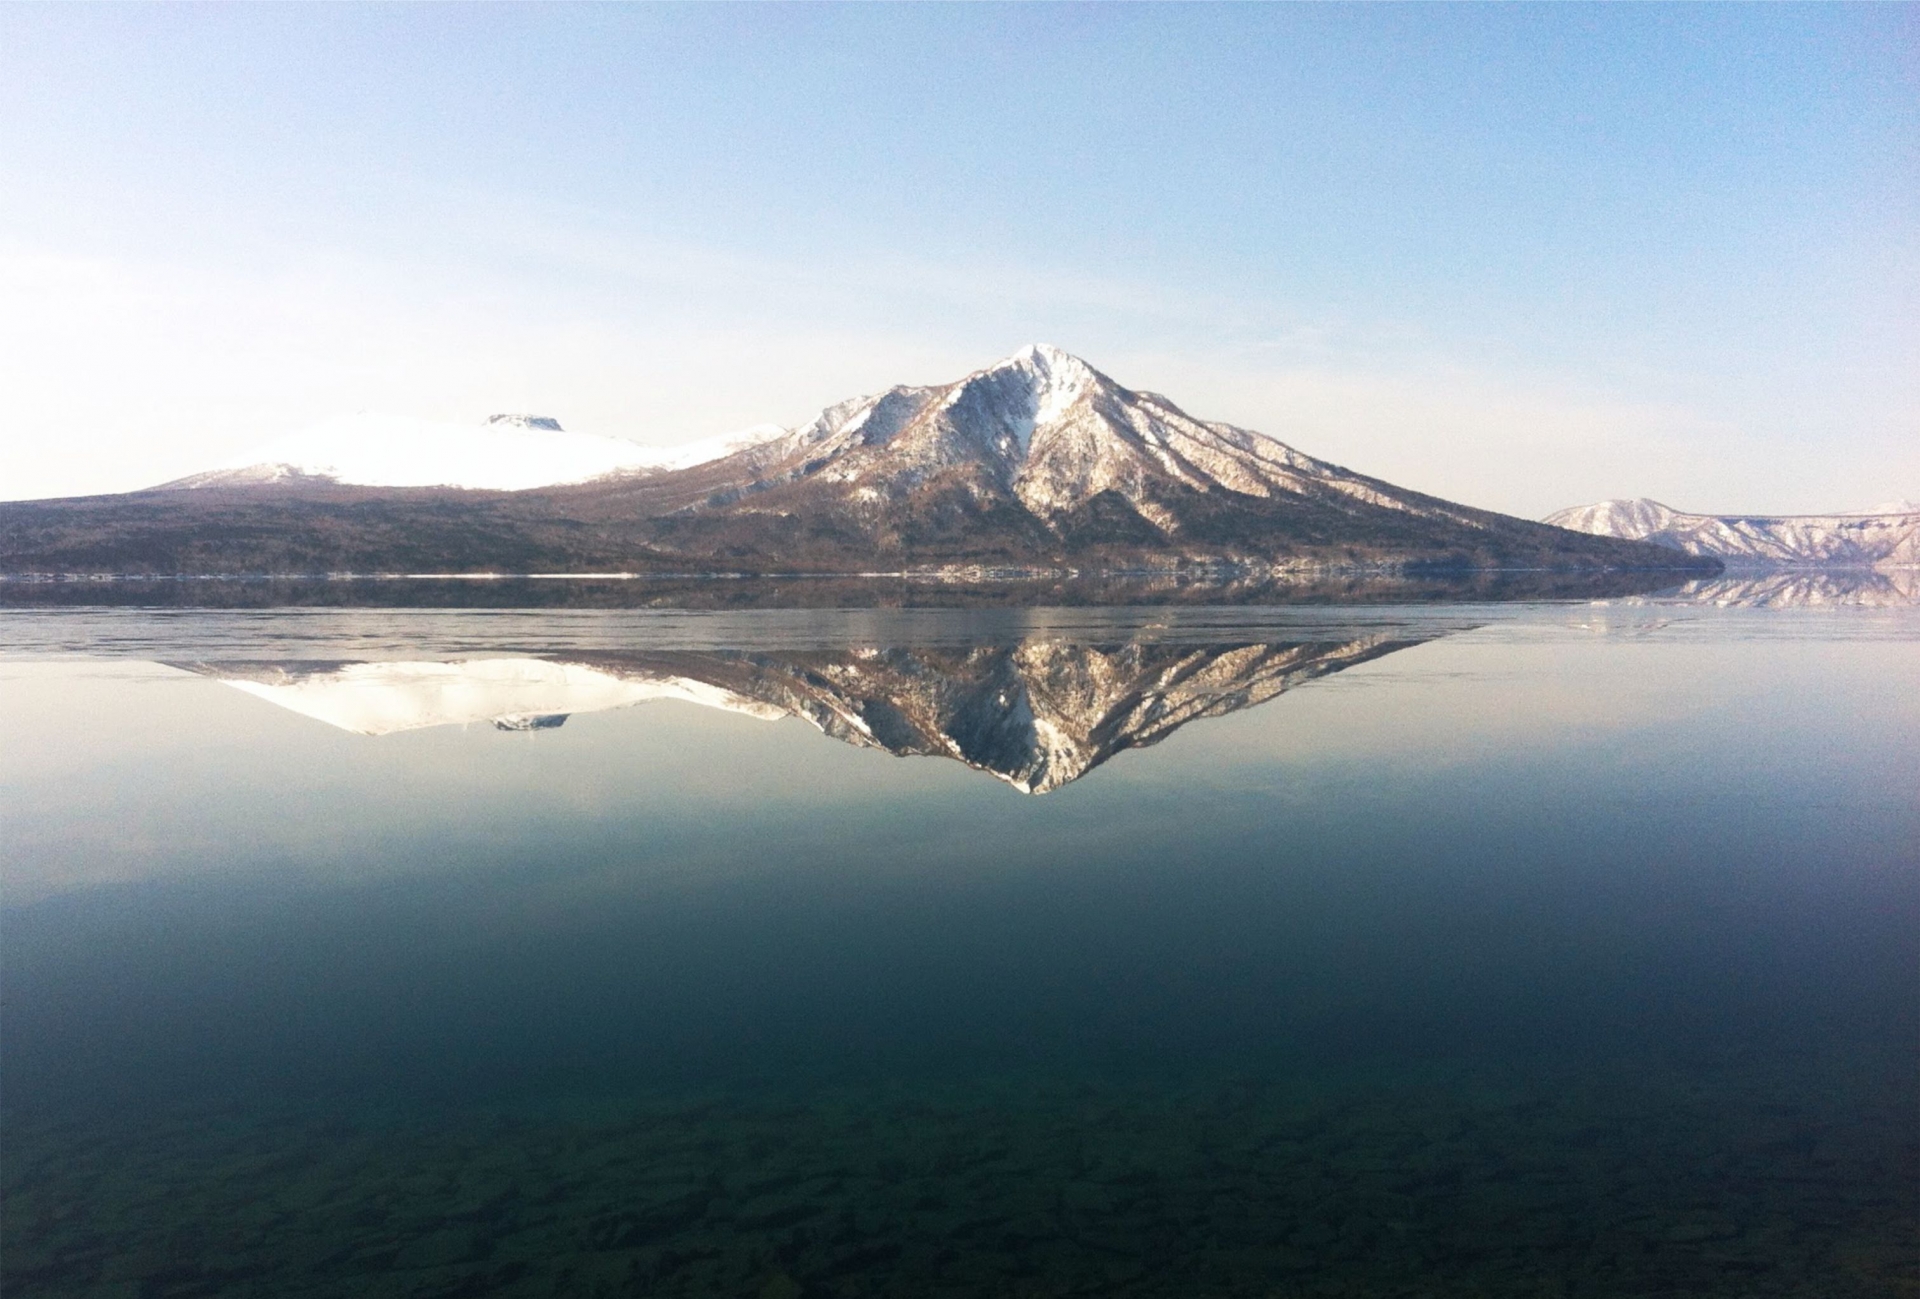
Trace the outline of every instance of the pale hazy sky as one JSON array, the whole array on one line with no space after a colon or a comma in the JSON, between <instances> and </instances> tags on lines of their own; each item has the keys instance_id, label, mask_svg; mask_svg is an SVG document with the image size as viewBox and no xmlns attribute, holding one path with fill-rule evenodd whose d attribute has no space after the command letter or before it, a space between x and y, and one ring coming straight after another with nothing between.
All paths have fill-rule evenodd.
<instances>
[{"instance_id":1,"label":"pale hazy sky","mask_svg":"<svg viewBox=\"0 0 1920 1299\"><path fill-rule=\"evenodd\" d=\"M947 381L1036 340L1068 347L1124 382L1405 485L1520 514L1628 494L1701 510L1819 511L1920 494L1920 6L1237 6L133 7L0 5L0 498L133 488L204 467L303 424L363 409L467 420L505 409L551 414L574 428L667 444L765 421L796 423L831 401L898 382Z\"/></svg>"}]
</instances>

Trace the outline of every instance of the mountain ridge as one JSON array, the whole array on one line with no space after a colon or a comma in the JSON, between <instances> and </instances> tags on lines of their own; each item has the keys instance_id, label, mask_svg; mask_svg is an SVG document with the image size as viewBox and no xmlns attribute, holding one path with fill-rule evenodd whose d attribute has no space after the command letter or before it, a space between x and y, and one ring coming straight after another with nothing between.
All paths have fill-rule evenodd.
<instances>
[{"instance_id":1,"label":"mountain ridge","mask_svg":"<svg viewBox=\"0 0 1920 1299\"><path fill-rule=\"evenodd\" d=\"M1577 531L1646 542L1739 565L1776 565L1790 567L1867 567L1920 565L1920 506L1901 510L1798 515L1706 514L1681 511L1649 498L1613 499L1549 514L1543 522Z\"/></svg>"}]
</instances>

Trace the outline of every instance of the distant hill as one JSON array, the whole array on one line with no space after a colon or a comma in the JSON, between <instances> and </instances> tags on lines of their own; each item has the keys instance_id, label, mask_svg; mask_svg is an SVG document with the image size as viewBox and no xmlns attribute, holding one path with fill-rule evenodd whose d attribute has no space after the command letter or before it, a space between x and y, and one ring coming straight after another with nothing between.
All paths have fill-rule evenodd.
<instances>
[{"instance_id":1,"label":"distant hill","mask_svg":"<svg viewBox=\"0 0 1920 1299\"><path fill-rule=\"evenodd\" d=\"M1077 358L1050 347L1033 347L945 386L900 386L833 406L799 429L766 428L672 452L585 445L544 417L518 417L498 446L476 429L470 465L459 438L438 427L388 454L356 428L303 441L291 456L226 467L141 493L0 505L0 572L241 574L535 572L723 573L958 571L1161 571L1211 566L1253 571L1352 568L1402 571L1498 569L1715 571L1716 564L1636 541L1594 536L1452 503L1317 460L1258 432L1191 418L1164 396L1127 389ZM440 485L550 477L557 479L506 491ZM617 461L581 481L595 453ZM561 439L543 468L540 438Z\"/></svg>"},{"instance_id":2,"label":"distant hill","mask_svg":"<svg viewBox=\"0 0 1920 1299\"><path fill-rule=\"evenodd\" d=\"M1904 500L1858 514L1786 516L1692 514L1647 499L1615 500L1563 510L1546 517L1549 524L1595 535L1645 541L1691 554L1718 558L1730 564L1814 567L1920 566L1920 507Z\"/></svg>"}]
</instances>

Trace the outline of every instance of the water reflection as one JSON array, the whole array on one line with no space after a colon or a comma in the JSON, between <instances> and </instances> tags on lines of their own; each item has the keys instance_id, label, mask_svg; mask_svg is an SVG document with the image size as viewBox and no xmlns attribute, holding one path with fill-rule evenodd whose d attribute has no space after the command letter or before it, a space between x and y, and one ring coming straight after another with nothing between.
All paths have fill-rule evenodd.
<instances>
[{"instance_id":1,"label":"water reflection","mask_svg":"<svg viewBox=\"0 0 1920 1299\"><path fill-rule=\"evenodd\" d=\"M954 759L1033 795L1049 792L1078 779L1124 750L1155 744L1190 722L1252 708L1304 683L1437 637L1438 631L1423 634L1372 633L1333 640L1272 641L1194 646L1139 640L1093 646L1029 637L1013 644L918 648L869 646L811 651L720 650L386 662L211 661L177 664L282 707L359 735L377 735L436 726L485 722L505 731L556 729L571 715L673 699L766 719L801 717L827 735L855 746Z\"/></svg>"},{"instance_id":2,"label":"water reflection","mask_svg":"<svg viewBox=\"0 0 1920 1299\"><path fill-rule=\"evenodd\" d=\"M0 621L0 920L5 956L1 1289L13 1294L1088 1295L1891 1294L1911 1275L1920 820L1914 611L1721 609L1682 594L1651 601L1441 607L779 611L492 610L35 611ZM886 753L937 753L1039 792L1186 729L1053 799L1019 799L949 763L893 763Z\"/></svg>"},{"instance_id":3,"label":"water reflection","mask_svg":"<svg viewBox=\"0 0 1920 1299\"><path fill-rule=\"evenodd\" d=\"M1665 598L1670 601L1726 608L1764 608L1777 609L1830 606L1889 608L1920 606L1920 569L1877 569L1821 570L1789 569L1730 571L1717 578L1691 582Z\"/></svg>"}]
</instances>

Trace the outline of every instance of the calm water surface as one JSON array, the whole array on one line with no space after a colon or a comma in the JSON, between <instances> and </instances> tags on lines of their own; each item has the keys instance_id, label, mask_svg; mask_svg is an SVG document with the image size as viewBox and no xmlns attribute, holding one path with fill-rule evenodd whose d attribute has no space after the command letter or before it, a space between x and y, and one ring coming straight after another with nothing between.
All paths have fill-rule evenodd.
<instances>
[{"instance_id":1,"label":"calm water surface","mask_svg":"<svg viewBox=\"0 0 1920 1299\"><path fill-rule=\"evenodd\" d=\"M1 1279L10 1295L135 1295L1915 1295L1920 1284L1920 609L1731 609L1660 601L1434 608L781 613L0 611Z\"/></svg>"}]
</instances>

